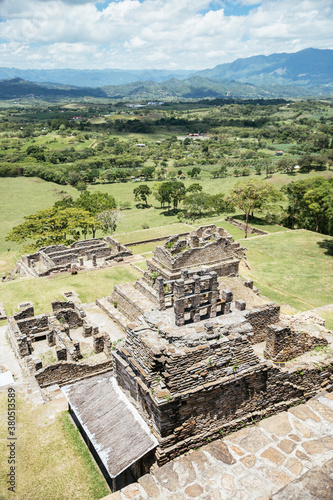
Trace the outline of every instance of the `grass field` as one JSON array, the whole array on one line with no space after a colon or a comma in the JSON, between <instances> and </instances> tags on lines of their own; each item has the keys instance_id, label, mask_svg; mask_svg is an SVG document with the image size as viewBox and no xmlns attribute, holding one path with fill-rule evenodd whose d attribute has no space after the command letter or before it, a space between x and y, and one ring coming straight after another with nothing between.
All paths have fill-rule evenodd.
<instances>
[{"instance_id":1,"label":"grass field","mask_svg":"<svg viewBox=\"0 0 333 500\"><path fill-rule=\"evenodd\" d=\"M98 298L112 294L114 284L131 281L135 281L139 274L131 266L127 265L97 270L93 270L79 273L73 276L68 273L61 274L54 277L38 278L26 278L8 282L0 283L0 301L4 304L7 314L12 314L17 311L17 305L21 302L32 301L34 305L36 314L51 312L51 300L63 299L62 293L71 290L75 290L82 302L88 303L93 302Z\"/></svg>"},{"instance_id":2,"label":"grass field","mask_svg":"<svg viewBox=\"0 0 333 500\"><path fill-rule=\"evenodd\" d=\"M316 308L333 302L333 266L332 255L329 249L333 242L333 238L331 237L304 230L297 230L288 232L274 233L263 237L259 237L241 241L248 249L247 256L252 270L246 272L246 277L254 279L256 285L262 294L281 304L285 303L300 311Z\"/></svg>"},{"instance_id":3,"label":"grass field","mask_svg":"<svg viewBox=\"0 0 333 500\"><path fill-rule=\"evenodd\" d=\"M53 205L61 196L60 190L77 197L77 190L69 186L61 186L35 178L18 177L20 178L0 178L1 191L0 204L0 225L1 229L0 240L0 272L11 270L15 264L15 257L19 256L22 245L12 242L6 241L5 238L12 228L24 221L24 216L49 207Z\"/></svg>"},{"instance_id":4,"label":"grass field","mask_svg":"<svg viewBox=\"0 0 333 500\"><path fill-rule=\"evenodd\" d=\"M16 409L17 421L16 434L17 438L16 457L16 490L14 494L7 490L7 475L9 467L7 463L8 452L7 443L8 432L6 425L7 403L7 393L3 392L0 396L0 499L31 500L90 500L99 499L109 494L109 490L104 479L81 438L77 429L71 421L67 412L59 413L55 419L50 419L48 405L34 406L26 401L21 397L17 397L17 405Z\"/></svg>"}]
</instances>

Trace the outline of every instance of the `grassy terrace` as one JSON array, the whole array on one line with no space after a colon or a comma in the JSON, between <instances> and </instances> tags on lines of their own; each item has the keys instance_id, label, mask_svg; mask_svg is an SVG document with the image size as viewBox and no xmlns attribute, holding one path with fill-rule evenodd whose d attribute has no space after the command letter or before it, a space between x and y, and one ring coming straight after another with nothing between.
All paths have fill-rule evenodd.
<instances>
[{"instance_id":1,"label":"grassy terrace","mask_svg":"<svg viewBox=\"0 0 333 500\"><path fill-rule=\"evenodd\" d=\"M7 459L8 455L7 440L8 433L6 425L7 403L7 392L2 392L0 396L0 455L2 459L0 463L0 499L14 498L18 500L63 500L68 499L75 500L97 500L108 494L109 490L104 479L81 438L79 432L73 424L66 412L62 412L55 417L51 416L54 411L50 405L34 406L18 396L16 410L17 420L16 475L16 490L14 494L7 490L6 476L8 469Z\"/></svg>"},{"instance_id":2,"label":"grassy terrace","mask_svg":"<svg viewBox=\"0 0 333 500\"><path fill-rule=\"evenodd\" d=\"M333 266L332 255L333 238L328 236L302 230L275 233L265 236L241 241L248 249L247 255L251 267L251 271L246 271L246 276L253 279L262 294L281 304L286 304L300 311L314 308L332 303Z\"/></svg>"},{"instance_id":3,"label":"grassy terrace","mask_svg":"<svg viewBox=\"0 0 333 500\"><path fill-rule=\"evenodd\" d=\"M17 306L20 302L27 301L32 301L34 305L36 314L40 314L44 312L51 312L51 300L63 299L61 293L71 290L75 290L78 294L82 302L89 303L93 302L98 298L112 294L114 284L125 282L135 281L139 275L130 265L119 266L98 270L93 270L79 273L73 276L68 273L60 274L54 277L36 278L25 278L0 284L0 290L1 302L4 304L7 314L12 314L17 310Z\"/></svg>"}]
</instances>

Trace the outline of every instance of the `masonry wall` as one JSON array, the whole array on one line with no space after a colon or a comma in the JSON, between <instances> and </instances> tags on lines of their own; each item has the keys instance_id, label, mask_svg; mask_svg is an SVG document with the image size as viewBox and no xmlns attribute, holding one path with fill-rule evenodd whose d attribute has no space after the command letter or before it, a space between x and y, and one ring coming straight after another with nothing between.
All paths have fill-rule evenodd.
<instances>
[{"instance_id":1,"label":"masonry wall","mask_svg":"<svg viewBox=\"0 0 333 500\"><path fill-rule=\"evenodd\" d=\"M96 365L80 364L63 361L51 364L40 370L35 373L35 377L41 388L42 387L46 387L55 384L64 385L86 377L108 372L112 375L112 359Z\"/></svg>"},{"instance_id":2,"label":"masonry wall","mask_svg":"<svg viewBox=\"0 0 333 500\"><path fill-rule=\"evenodd\" d=\"M245 231L245 223L243 223L231 217L227 217L226 220L228 222L232 224L240 229ZM268 232L255 228L249 225L248 226L247 230L249 234L265 235L269 234Z\"/></svg>"},{"instance_id":3,"label":"masonry wall","mask_svg":"<svg viewBox=\"0 0 333 500\"><path fill-rule=\"evenodd\" d=\"M265 305L256 307L246 311L244 315L246 319L251 325L253 329L253 335L251 339L252 344L259 343L265 341L267 336L267 331L268 325L277 323L280 319L280 306L273 303Z\"/></svg>"},{"instance_id":4,"label":"masonry wall","mask_svg":"<svg viewBox=\"0 0 333 500\"><path fill-rule=\"evenodd\" d=\"M291 328L286 324L282 322L274 325L269 325L267 328L267 335L266 348L264 352L265 357L276 362L285 362L315 348L317 345L327 345L328 343L327 339L322 334L310 335L304 331L297 331Z\"/></svg>"}]
</instances>

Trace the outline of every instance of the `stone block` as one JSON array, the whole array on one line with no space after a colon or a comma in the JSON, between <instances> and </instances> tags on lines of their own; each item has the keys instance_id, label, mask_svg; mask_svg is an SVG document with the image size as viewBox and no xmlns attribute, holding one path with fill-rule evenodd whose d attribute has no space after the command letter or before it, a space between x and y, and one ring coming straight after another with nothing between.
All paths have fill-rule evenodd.
<instances>
[{"instance_id":1,"label":"stone block","mask_svg":"<svg viewBox=\"0 0 333 500\"><path fill-rule=\"evenodd\" d=\"M246 309L246 302L243 300L236 300L235 303L235 309L238 310L242 311Z\"/></svg>"},{"instance_id":2,"label":"stone block","mask_svg":"<svg viewBox=\"0 0 333 500\"><path fill-rule=\"evenodd\" d=\"M228 289L226 289L222 291L222 299L226 301L227 302L232 302L233 298L233 293Z\"/></svg>"}]
</instances>

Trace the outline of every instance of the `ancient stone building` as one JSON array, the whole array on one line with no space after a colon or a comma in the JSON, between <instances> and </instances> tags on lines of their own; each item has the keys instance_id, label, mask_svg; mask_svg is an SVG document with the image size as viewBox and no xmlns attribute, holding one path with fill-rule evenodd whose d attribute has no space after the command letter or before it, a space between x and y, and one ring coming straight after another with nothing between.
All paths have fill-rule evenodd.
<instances>
[{"instance_id":1,"label":"ancient stone building","mask_svg":"<svg viewBox=\"0 0 333 500\"><path fill-rule=\"evenodd\" d=\"M318 346L325 347L328 343L327 330L320 328L309 328L303 323L281 321L279 306L257 301L252 281L243 282L238 276L240 259L244 258L244 250L221 228L212 225L199 228L184 239L174 236L157 248L152 259L147 261L147 270L137 282L117 285L110 296L95 301L112 319L113 323L124 332L124 340L111 347L110 332L100 332L87 322L79 307L70 302L54 302L52 315L34 316L29 307L8 321L12 343L19 356L29 360L33 345L39 336L46 337L49 345L56 346L57 362L43 368L37 364L34 368L35 377L42 387L52 383L67 384L63 389L72 415L113 490L120 488L147 472L153 463L160 465L187 451L265 417L280 412L313 396L323 388L329 392L333 390L332 360L322 359L320 366L314 363L302 364L301 356ZM95 353L105 351L108 360L100 367L83 365L80 361L80 346L68 335L70 327L81 326L84 338L93 336ZM252 307L248 308L244 297L252 298ZM292 359L296 360L289 367L287 362Z\"/></svg>"},{"instance_id":2,"label":"ancient stone building","mask_svg":"<svg viewBox=\"0 0 333 500\"><path fill-rule=\"evenodd\" d=\"M158 274L168 281L180 278L181 270L199 267L208 266L210 270L214 271L220 276L238 275L240 259L245 257L244 249L238 243L234 241L227 231L214 225L203 226L182 239L177 235L172 236L167 240L163 246L158 246L155 251L153 258L147 260L147 277Z\"/></svg>"},{"instance_id":3,"label":"ancient stone building","mask_svg":"<svg viewBox=\"0 0 333 500\"><path fill-rule=\"evenodd\" d=\"M280 321L280 307L274 304L267 304L248 309L244 300L235 298L229 288L223 288L223 274L237 274L239 259L234 258L234 250L240 254L244 251L221 230L216 231L216 226L207 226L190 235L186 244L173 237L162 247L158 247L144 277L135 283L115 286L112 296L96 301L126 332L126 338L112 351L113 365L113 380L147 424L157 443L146 455L142 452L146 466L154 460L160 465L192 448L201 446L211 440L269 415L274 414L314 395L323 387L329 391L333 389L332 364L326 361L319 370L314 366L291 370L284 367L283 363L319 345L327 345L327 340L321 332L306 332L303 327L296 327ZM66 390L69 401L80 399L74 386ZM129 443L139 430L133 428L124 439ZM87 431L95 425L94 421L80 423ZM83 411L85 403L81 397L81 408L77 405L74 413ZM140 473L131 464L132 477ZM115 464L104 464L106 470L110 471ZM109 456L110 446L108 442L108 448L102 452ZM189 268L182 267L182 263L192 264ZM200 266L199 252L204 265ZM114 424L110 414L110 426Z\"/></svg>"},{"instance_id":4,"label":"ancient stone building","mask_svg":"<svg viewBox=\"0 0 333 500\"><path fill-rule=\"evenodd\" d=\"M23 255L20 261L17 265L17 269L21 276L43 277L55 272L62 272L69 271L76 272L81 269L92 267L101 267L109 265L114 259L118 259L132 255L132 251L127 248L112 237L108 236L101 239L97 238L79 241L75 242L69 246L61 245L52 245L47 247L43 247L33 254Z\"/></svg>"}]
</instances>

